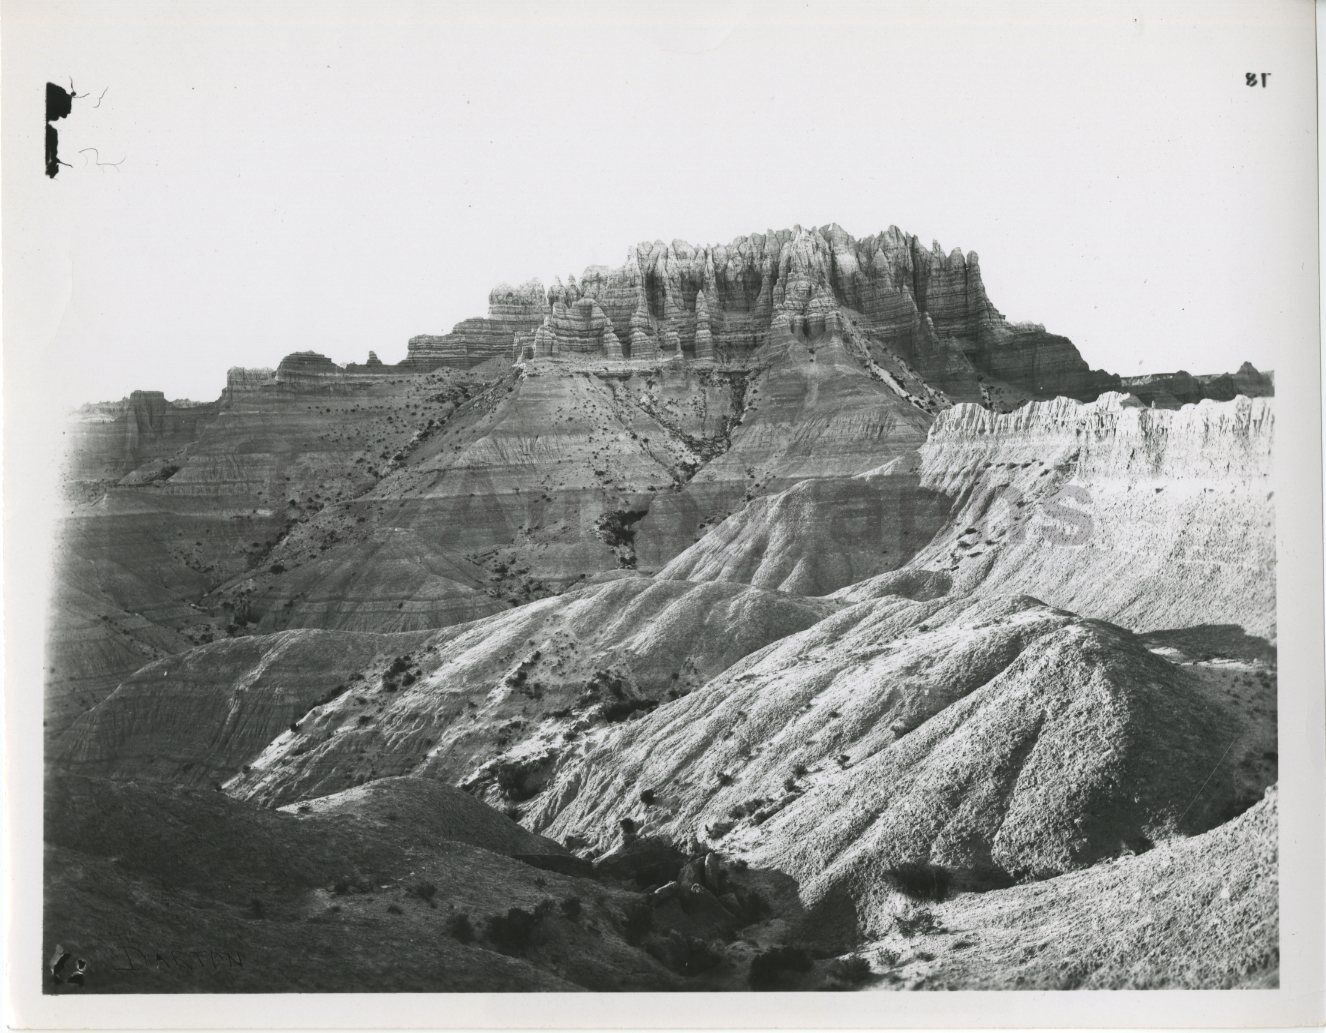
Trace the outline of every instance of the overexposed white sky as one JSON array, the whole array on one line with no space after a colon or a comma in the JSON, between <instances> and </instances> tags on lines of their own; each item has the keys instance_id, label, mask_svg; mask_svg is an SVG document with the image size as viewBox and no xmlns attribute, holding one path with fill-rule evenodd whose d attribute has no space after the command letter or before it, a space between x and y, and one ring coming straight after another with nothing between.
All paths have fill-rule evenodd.
<instances>
[{"instance_id":1,"label":"overexposed white sky","mask_svg":"<svg viewBox=\"0 0 1326 1033\"><path fill-rule=\"evenodd\" d=\"M1312 5L1309 1L817 4L712 0L701 3L64 3L6 0L0 8L3 44L6 361L10 385L41 381L59 407L152 387L173 397L216 398L229 365L273 366L289 351L314 348L338 361L403 358L407 339L485 312L490 286L619 263L634 241L659 238L721 243L749 231L835 222L859 236L893 225L979 254L991 299L1010 319L1035 321L1072 338L1090 363L1125 374L1182 367L1198 373L1273 363L1288 292L1301 290L1305 246L1312 247L1315 165ZM47 180L39 161L43 82L73 80L85 97L58 127L66 170ZM1245 86L1247 71L1272 73L1267 88Z\"/></svg>"}]
</instances>

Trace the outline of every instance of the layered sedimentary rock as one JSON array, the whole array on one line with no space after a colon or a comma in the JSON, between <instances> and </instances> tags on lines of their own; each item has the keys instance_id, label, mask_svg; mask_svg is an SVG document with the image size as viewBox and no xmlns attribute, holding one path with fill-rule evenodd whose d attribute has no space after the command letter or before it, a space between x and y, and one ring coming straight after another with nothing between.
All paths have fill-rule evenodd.
<instances>
[{"instance_id":1,"label":"layered sedimentary rock","mask_svg":"<svg viewBox=\"0 0 1326 1033\"><path fill-rule=\"evenodd\" d=\"M417 335L409 340L407 358L402 365L417 370L426 370L444 366L461 369L468 369L494 358L509 360L520 357L515 354L515 339L534 330L544 322L548 307L543 287L536 279L516 287L506 284L499 285L489 294L489 313L487 317L464 320L446 335Z\"/></svg>"},{"instance_id":2,"label":"layered sedimentary rock","mask_svg":"<svg viewBox=\"0 0 1326 1033\"><path fill-rule=\"evenodd\" d=\"M796 878L801 899L814 902L846 897L864 918L890 888L884 873L894 864L929 861L944 866L967 885L988 885L1012 877L1042 877L1085 866L1162 838L1201 831L1247 806L1262 790L1236 776L1240 761L1227 746L1244 717L1212 699L1194 674L1151 653L1130 632L1022 597L927 601L888 597L850 606L740 662L700 689L603 738L561 768L528 815L530 826L558 837L573 832L606 846L619 819L629 816L644 834L695 835ZM651 789L657 807L640 806L639 788Z\"/></svg>"},{"instance_id":3,"label":"layered sedimentary rock","mask_svg":"<svg viewBox=\"0 0 1326 1033\"><path fill-rule=\"evenodd\" d=\"M271 564L229 587L250 599L265 629L306 626L356 627L365 630L401 630L438 624L446 598L432 602L443 579L485 593L503 607L560 590L598 572L636 566L637 528L653 497L674 494L709 457L724 449L740 412L743 375L723 371L648 367L612 370L543 359L529 361L472 395L444 422L415 436L376 485L352 498L336 499L289 533L271 553ZM476 598L456 596L460 619L479 615Z\"/></svg>"},{"instance_id":4,"label":"layered sedimentary rock","mask_svg":"<svg viewBox=\"0 0 1326 1033\"><path fill-rule=\"evenodd\" d=\"M362 635L305 630L216 642L147 664L123 682L105 699L85 713L57 740L51 754L64 768L84 774L108 775L207 786L228 780L273 740L291 734L311 708L344 692L353 673L369 665L377 657L394 656L418 642L418 636Z\"/></svg>"},{"instance_id":5,"label":"layered sedimentary rock","mask_svg":"<svg viewBox=\"0 0 1326 1033\"><path fill-rule=\"evenodd\" d=\"M1114 392L1086 405L1059 398L1000 416L973 405L960 405L937 417L922 453L921 484L960 501L946 529L915 556L914 566L948 572L958 593L982 590L1025 591L1049 602L1141 630L1228 624L1253 635L1275 638L1275 542L1271 463L1274 416L1272 400L1242 398L1222 403L1207 401L1177 410L1152 409Z\"/></svg>"},{"instance_id":6,"label":"layered sedimentary rock","mask_svg":"<svg viewBox=\"0 0 1326 1033\"><path fill-rule=\"evenodd\" d=\"M172 458L200 433L200 428L217 416L218 404L167 400L162 392L141 390L118 402L92 404L81 407L70 423L71 438L66 453L66 474L71 480L89 483L87 491L95 491L102 481L118 481L143 465Z\"/></svg>"},{"instance_id":7,"label":"layered sedimentary rock","mask_svg":"<svg viewBox=\"0 0 1326 1033\"><path fill-rule=\"evenodd\" d=\"M1007 408L1028 399L1065 395L1086 400L1119 385L1118 377L1089 369L1069 340L1032 324L1009 324L986 296L977 255L928 247L896 228L858 239L833 225L807 229L799 227L740 237L725 245L697 246L682 241L642 243L631 249L621 267L590 266L581 277L555 282L546 299L539 283L497 288L490 297L489 317L462 321L449 335L411 338L407 364L423 369L443 365L466 369L495 356L548 357L566 353L640 360L684 358L747 363L783 329L802 341L820 335L826 319L853 320L866 349L881 365L902 365L950 397Z\"/></svg>"},{"instance_id":8,"label":"layered sedimentary rock","mask_svg":"<svg viewBox=\"0 0 1326 1033\"><path fill-rule=\"evenodd\" d=\"M921 488L916 456L909 461L899 458L880 470L846 479L807 479L776 495L757 497L659 570L657 577L740 582L801 595L822 595L904 565L939 529L950 508L950 497Z\"/></svg>"},{"instance_id":9,"label":"layered sedimentary rock","mask_svg":"<svg viewBox=\"0 0 1326 1033\"><path fill-rule=\"evenodd\" d=\"M1200 375L1195 376L1183 370L1172 373L1161 373L1121 378L1121 389L1133 395L1145 404L1163 408L1177 408L1186 404L1194 404L1203 400L1229 401L1240 395L1251 398L1273 396L1274 390L1272 374L1259 371L1249 362L1244 362L1235 373Z\"/></svg>"},{"instance_id":10,"label":"layered sedimentary rock","mask_svg":"<svg viewBox=\"0 0 1326 1033\"><path fill-rule=\"evenodd\" d=\"M495 799L521 799L536 792L561 756L579 750L579 738L694 689L751 652L816 622L836 606L732 584L702 584L631 577L581 589L567 596L539 601L435 636L404 655L394 674L386 663L368 673L363 683L305 718L298 733L275 741L227 788L236 795L272 805L337 791L375 777L414 774L460 783Z\"/></svg>"},{"instance_id":11,"label":"layered sedimentary rock","mask_svg":"<svg viewBox=\"0 0 1326 1033\"><path fill-rule=\"evenodd\" d=\"M740 417L729 430L725 449L708 461L680 490L655 497L635 534L640 569L658 570L707 531L757 496L778 492L806 479L844 482L899 459L910 462L923 441L931 419L929 411L898 381L862 364L849 332L831 320L820 335L808 344L784 329L765 347L767 363L742 379Z\"/></svg>"},{"instance_id":12,"label":"layered sedimentary rock","mask_svg":"<svg viewBox=\"0 0 1326 1033\"><path fill-rule=\"evenodd\" d=\"M232 369L220 401L199 405L165 402L158 393L140 392L121 403L84 408L73 421L64 488L70 506L61 524L56 611L49 629L47 716L52 731L101 698L133 670L162 655L225 634L251 630L261 617L242 582L258 571L273 577L273 547L329 506L362 495L392 469L397 459L454 413L472 389L470 375L444 371L426 376L349 375L319 356L303 355L283 363L284 372ZM402 590L416 597L434 628L450 613L463 620L492 608L448 604L426 563L420 563L414 589L403 573L386 597L362 600L366 606L395 610ZM217 597L208 594L238 578L240 586ZM384 621L386 631L411 625ZM325 532L313 549L321 549L331 532ZM473 586L463 585L458 594L472 596Z\"/></svg>"}]
</instances>

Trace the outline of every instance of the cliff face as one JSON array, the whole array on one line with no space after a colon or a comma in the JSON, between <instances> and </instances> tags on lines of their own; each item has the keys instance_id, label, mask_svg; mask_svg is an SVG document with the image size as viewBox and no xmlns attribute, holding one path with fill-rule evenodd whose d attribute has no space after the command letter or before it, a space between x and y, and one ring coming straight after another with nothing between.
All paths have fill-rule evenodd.
<instances>
[{"instance_id":1,"label":"cliff face","mask_svg":"<svg viewBox=\"0 0 1326 1033\"><path fill-rule=\"evenodd\" d=\"M535 279L520 286L500 285L490 292L488 317L465 320L446 335L418 335L410 339L405 366L418 370L426 370L444 366L467 369L493 358L511 361L516 358L516 340L526 341L543 322L547 313L544 289Z\"/></svg>"},{"instance_id":2,"label":"cliff face","mask_svg":"<svg viewBox=\"0 0 1326 1033\"><path fill-rule=\"evenodd\" d=\"M958 500L947 528L913 559L914 566L949 572L957 592L973 592L989 586L1031 593L1046 601L1143 630L1233 624L1253 634L1275 637L1275 550L1271 466L1274 414L1271 400L1239 398L1226 404L1207 401L1177 410L1148 409L1129 396L1110 393L1087 405L1060 398L1001 415L970 405L959 405L938 417L922 450L921 483Z\"/></svg>"},{"instance_id":3,"label":"cliff face","mask_svg":"<svg viewBox=\"0 0 1326 1033\"><path fill-rule=\"evenodd\" d=\"M901 363L953 399L1008 406L1024 400L1062 395L1086 399L1118 385L1118 377L1089 369L1069 340L1034 325L1009 325L986 296L977 255L924 246L897 228L858 240L836 226L783 230L741 237L726 245L696 246L682 241L643 243L631 250L621 267L590 266L579 279L556 280L546 296L538 283L496 289L490 297L488 318L463 321L449 335L412 338L407 363L423 368L447 365L465 369L494 357L533 358L573 354L649 361L681 357L730 363L748 362L781 333L805 342L819 337L830 320L851 321L877 363Z\"/></svg>"}]
</instances>

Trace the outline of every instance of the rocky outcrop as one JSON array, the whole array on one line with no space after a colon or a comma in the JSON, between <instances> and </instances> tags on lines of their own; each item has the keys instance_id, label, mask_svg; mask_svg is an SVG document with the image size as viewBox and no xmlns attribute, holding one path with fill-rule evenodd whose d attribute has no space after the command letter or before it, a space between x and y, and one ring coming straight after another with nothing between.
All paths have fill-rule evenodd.
<instances>
[{"instance_id":1,"label":"rocky outcrop","mask_svg":"<svg viewBox=\"0 0 1326 1033\"><path fill-rule=\"evenodd\" d=\"M489 294L489 316L461 321L448 335L417 335L409 340L407 357L402 366L416 370L427 370L442 367L468 369L494 358L509 360L521 358L515 351L516 338L528 334L541 325L548 314L548 307L543 287L536 279L516 287L502 283Z\"/></svg>"},{"instance_id":2,"label":"rocky outcrop","mask_svg":"<svg viewBox=\"0 0 1326 1033\"><path fill-rule=\"evenodd\" d=\"M128 397L117 402L86 405L75 413L69 423L70 440L65 455L66 474L69 479L94 485L106 481L117 481L145 463L173 458L200 434L201 428L217 416L218 404L167 400L160 391L134 391Z\"/></svg>"},{"instance_id":3,"label":"rocky outcrop","mask_svg":"<svg viewBox=\"0 0 1326 1033\"><path fill-rule=\"evenodd\" d=\"M1009 324L986 296L977 255L928 247L896 228L858 239L835 225L753 233L725 245L697 246L682 241L642 243L631 249L621 267L591 266L580 276L556 281L546 297L536 280L515 289L503 284L490 295L488 318L464 320L449 335L412 337L405 366L470 368L495 356L523 359L567 355L652 361L684 358L748 364L783 332L805 342L852 323L870 360L886 367L903 367L949 397L1008 409L1030 398L1068 396L1086 400L1119 385L1119 377L1089 369L1070 341L1033 324Z\"/></svg>"},{"instance_id":4,"label":"rocky outcrop","mask_svg":"<svg viewBox=\"0 0 1326 1033\"><path fill-rule=\"evenodd\" d=\"M726 430L723 450L708 461L678 490L655 497L636 533L636 549L641 570L658 570L712 528L756 497L783 491L804 480L834 480L845 493L852 490L847 481L899 459L909 463L924 439L932 417L918 396L908 391L899 380L863 365L851 333L834 326L812 344L797 339L785 328L765 349L767 364L741 380L740 410Z\"/></svg>"},{"instance_id":5,"label":"rocky outcrop","mask_svg":"<svg viewBox=\"0 0 1326 1033\"><path fill-rule=\"evenodd\" d=\"M1162 408L1177 408L1186 404L1194 404L1203 400L1230 401L1239 395L1251 398L1273 396L1274 390L1272 374L1259 372L1250 362L1244 362L1236 372L1195 376L1183 370L1173 373L1163 373L1121 378L1121 390L1133 395L1146 405Z\"/></svg>"},{"instance_id":6,"label":"rocky outcrop","mask_svg":"<svg viewBox=\"0 0 1326 1033\"><path fill-rule=\"evenodd\" d=\"M463 405L477 382L471 375L442 371L424 376L344 373L317 356L292 360L285 366L322 371L279 383L271 370L232 370L220 401L194 406L144 393L117 403L85 407L70 424L71 445L63 485L69 506L60 524L56 603L48 635L48 728L54 733L138 668L162 655L225 635L254 631L264 614L251 598L285 570L273 548L330 509L341 514L335 521L328 514L308 548L311 557L323 554L332 542L367 533L357 516L334 508L363 495ZM317 593L291 603L291 593L272 592L272 604L283 620L267 619L267 628L309 626L297 619L301 604L332 627L360 627L372 623L354 615L356 604L385 615L372 630L400 630L478 616L502 605L476 593L472 582L449 585L423 556L416 563L392 568L397 582L388 589L370 576L355 583L361 593L329 609ZM456 601L443 597L454 586Z\"/></svg>"},{"instance_id":7,"label":"rocky outcrop","mask_svg":"<svg viewBox=\"0 0 1326 1033\"><path fill-rule=\"evenodd\" d=\"M904 565L941 528L952 500L921 487L917 468L919 457L897 459L880 470L846 479L807 479L780 493L753 500L663 567L656 576L697 581L735 581L802 595L822 595Z\"/></svg>"},{"instance_id":8,"label":"rocky outcrop","mask_svg":"<svg viewBox=\"0 0 1326 1033\"><path fill-rule=\"evenodd\" d=\"M338 791L373 777L412 774L463 783L496 802L518 802L538 791L557 757L579 751L581 738L691 691L748 654L817 621L837 605L729 584L699 584L631 577L585 588L559 598L543 600L438 634L405 656L399 672L372 671L362 687L310 715L296 735L274 741L228 789L234 794L271 805Z\"/></svg>"},{"instance_id":9,"label":"rocky outcrop","mask_svg":"<svg viewBox=\"0 0 1326 1033\"><path fill-rule=\"evenodd\" d=\"M352 675L378 657L406 651L419 637L362 635L305 630L222 641L147 664L81 717L56 741L51 755L66 769L80 773L139 778L188 785L212 786L228 780L272 741L293 734L300 720L312 709L346 692Z\"/></svg>"},{"instance_id":10,"label":"rocky outcrop","mask_svg":"<svg viewBox=\"0 0 1326 1033\"><path fill-rule=\"evenodd\" d=\"M1152 654L1129 632L1021 597L922 601L888 597L844 609L736 665L698 690L607 736L560 769L529 814L530 826L558 837L574 833L598 843L622 816L637 821L641 833L685 838L692 835L794 876L809 902L851 899L864 918L889 890L888 867L913 861L944 865L960 883L981 888L1012 877L1043 877L1082 867L1160 839L1207 829L1253 801L1235 774L1241 760L1227 745L1243 717L1212 701L1195 675ZM650 788L660 805L643 808L636 799L641 787Z\"/></svg>"},{"instance_id":11,"label":"rocky outcrop","mask_svg":"<svg viewBox=\"0 0 1326 1033\"><path fill-rule=\"evenodd\" d=\"M921 483L960 501L947 526L912 562L919 568L947 571L959 593L994 588L1028 592L1051 603L1140 630L1235 624L1249 634L1275 637L1275 548L1271 464L1274 413L1272 400L1239 398L1225 403L1206 401L1177 410L1149 409L1130 396L1113 393L1087 405L1060 398L1001 416L974 405L960 405L938 416L922 451Z\"/></svg>"},{"instance_id":12,"label":"rocky outcrop","mask_svg":"<svg viewBox=\"0 0 1326 1033\"><path fill-rule=\"evenodd\" d=\"M912 957L893 977L897 985L928 989L1188 989L1273 988L1279 986L1279 854L1278 793L1273 787L1262 801L1240 817L1199 836L1054 879L980 894L964 894L932 908L933 930L910 938L893 931L872 941L865 951L906 952ZM893 912L878 914L875 928L888 931L907 907L895 899ZM964 949L952 949L959 940L952 930L981 930L979 937L961 937Z\"/></svg>"}]
</instances>

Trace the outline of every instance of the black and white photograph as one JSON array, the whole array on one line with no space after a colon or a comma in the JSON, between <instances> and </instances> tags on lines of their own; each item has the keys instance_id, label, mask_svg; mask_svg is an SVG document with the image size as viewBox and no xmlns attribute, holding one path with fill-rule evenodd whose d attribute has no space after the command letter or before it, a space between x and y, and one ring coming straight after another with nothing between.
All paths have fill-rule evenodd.
<instances>
[{"instance_id":1,"label":"black and white photograph","mask_svg":"<svg viewBox=\"0 0 1326 1033\"><path fill-rule=\"evenodd\" d=\"M629 1014L634 1025L768 1021L889 1025L963 1006L966 1025L1031 1022L1033 999L1070 1024L1111 1021L1283 1024L1317 1021L1322 1003L1322 548L1315 17L1313 2L474 4L5 1L3 24L6 716L11 982L31 1005L15 1027L146 1023L147 1008L188 998L187 1024L222 1025L253 995L298 995L277 1026L362 994L366 1026L384 1022L394 999L550 1003L539 1024L589 1024L566 995L674 995ZM1026 991L1139 991L1099 997ZM425 1023L459 1022L439 1003Z\"/></svg>"}]
</instances>

